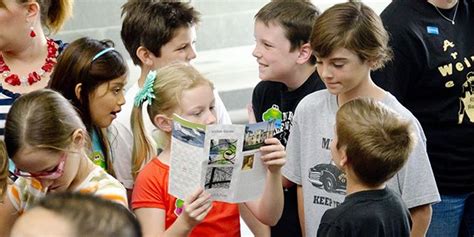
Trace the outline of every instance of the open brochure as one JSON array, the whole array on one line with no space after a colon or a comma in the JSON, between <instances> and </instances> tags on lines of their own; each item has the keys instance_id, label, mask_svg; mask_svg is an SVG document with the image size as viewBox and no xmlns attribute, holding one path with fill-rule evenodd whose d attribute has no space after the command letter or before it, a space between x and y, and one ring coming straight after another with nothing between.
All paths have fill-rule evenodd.
<instances>
[{"instance_id":1,"label":"open brochure","mask_svg":"<svg viewBox=\"0 0 474 237\"><path fill-rule=\"evenodd\" d=\"M244 202L258 198L263 192L266 176L266 169L260 158L261 155L259 149L264 143L265 139L271 137L274 125L270 122L263 122L245 125L201 125L190 122L174 114L171 147L171 155L169 181L169 193L179 199L183 199L194 192L198 187L202 187L213 196L213 200L234 203Z\"/></svg>"}]
</instances>

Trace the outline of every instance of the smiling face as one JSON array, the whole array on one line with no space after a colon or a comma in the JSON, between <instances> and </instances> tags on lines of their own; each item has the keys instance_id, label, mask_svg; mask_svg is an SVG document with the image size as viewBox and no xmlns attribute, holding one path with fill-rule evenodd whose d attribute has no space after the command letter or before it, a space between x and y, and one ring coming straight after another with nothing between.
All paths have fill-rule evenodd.
<instances>
[{"instance_id":1,"label":"smiling face","mask_svg":"<svg viewBox=\"0 0 474 237\"><path fill-rule=\"evenodd\" d=\"M89 103L89 109L92 122L94 125L100 128L107 128L117 116L117 112L118 114L121 110L121 106L125 103L124 91L124 87L126 83L126 75L124 75L105 83L104 83L99 86L90 94Z\"/></svg>"},{"instance_id":2,"label":"smiling face","mask_svg":"<svg viewBox=\"0 0 474 237\"><path fill-rule=\"evenodd\" d=\"M353 52L344 48L338 48L332 52L329 56L324 58L320 57L317 57L317 70L320 77L322 79L330 93L336 95L347 95L356 96L362 94L362 88L370 82L370 72L371 66L368 60L363 61Z\"/></svg>"},{"instance_id":3,"label":"smiling face","mask_svg":"<svg viewBox=\"0 0 474 237\"><path fill-rule=\"evenodd\" d=\"M79 158L71 152L55 151L48 149L25 147L18 151L13 158L16 168L22 172L28 173L35 177L36 180L40 181L43 189L47 189L50 192L67 191L77 174L79 165Z\"/></svg>"},{"instance_id":4,"label":"smiling face","mask_svg":"<svg viewBox=\"0 0 474 237\"><path fill-rule=\"evenodd\" d=\"M290 51L291 47L291 42L285 37L285 32L281 26L270 22L267 27L263 22L256 20L254 27L254 34L256 42L255 48L251 54L256 58L259 65L259 76L261 80L277 81L285 83L285 79L288 78L291 73L295 71L296 61L298 59L299 51L297 50Z\"/></svg>"},{"instance_id":5,"label":"smiling face","mask_svg":"<svg viewBox=\"0 0 474 237\"><path fill-rule=\"evenodd\" d=\"M215 101L213 91L209 85L203 84L197 86L194 88L183 91L181 96L180 107L180 111L179 115L189 121L196 123L208 125L217 123L216 122Z\"/></svg>"},{"instance_id":6,"label":"smiling face","mask_svg":"<svg viewBox=\"0 0 474 237\"><path fill-rule=\"evenodd\" d=\"M152 55L153 64L154 66L153 70L156 70L169 64L173 62L189 62L196 57L195 43L196 41L196 34L195 25L190 27L182 27L177 29L174 33L174 37L168 42L162 46L160 50L161 56L159 57Z\"/></svg>"}]
</instances>

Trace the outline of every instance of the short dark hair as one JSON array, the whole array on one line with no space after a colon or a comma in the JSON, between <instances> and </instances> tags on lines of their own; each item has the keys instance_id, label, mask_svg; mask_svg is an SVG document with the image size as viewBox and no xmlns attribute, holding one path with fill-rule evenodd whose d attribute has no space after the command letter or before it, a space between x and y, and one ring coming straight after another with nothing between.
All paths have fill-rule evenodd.
<instances>
[{"instance_id":1,"label":"short dark hair","mask_svg":"<svg viewBox=\"0 0 474 237\"><path fill-rule=\"evenodd\" d=\"M122 15L123 19L121 33L122 40L135 65L142 65L142 63L136 54L137 49L141 46L145 47L157 57L161 56L161 47L172 40L175 35L177 30L183 27L191 27L200 22L200 13L193 8L190 4L176 1L130 0L122 6Z\"/></svg>"}]
</instances>

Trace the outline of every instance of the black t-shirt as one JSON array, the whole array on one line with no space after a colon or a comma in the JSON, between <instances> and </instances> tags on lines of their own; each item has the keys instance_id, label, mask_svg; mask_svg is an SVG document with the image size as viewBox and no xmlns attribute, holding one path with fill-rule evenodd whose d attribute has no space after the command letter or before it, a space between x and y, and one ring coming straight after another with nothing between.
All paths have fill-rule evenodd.
<instances>
[{"instance_id":1,"label":"black t-shirt","mask_svg":"<svg viewBox=\"0 0 474 237\"><path fill-rule=\"evenodd\" d=\"M410 236L411 221L409 211L400 197L389 189L386 188L381 190L362 191L351 194L346 197L344 202L340 206L326 211L323 216L317 234L318 237L364 237L368 236L373 237L399 237Z\"/></svg>"},{"instance_id":2,"label":"black t-shirt","mask_svg":"<svg viewBox=\"0 0 474 237\"><path fill-rule=\"evenodd\" d=\"M472 0L459 0L459 6L447 10L439 9L439 13L433 5L424 0L398 0L391 3L381 14L384 25L390 35L389 43L394 52L394 60L384 68L371 74L376 83L396 96L399 101L415 115L423 127L427 140L427 149L440 194L455 194L473 192L474 188L474 50L474 4ZM454 18L455 24L443 18L441 14L450 19Z\"/></svg>"},{"instance_id":3,"label":"black t-shirt","mask_svg":"<svg viewBox=\"0 0 474 237\"><path fill-rule=\"evenodd\" d=\"M261 81L254 89L252 99L252 104L257 122L266 121L273 119L277 120L274 136L278 138L283 145L286 146L290 130L292 124L293 114L299 102L307 95L318 90L325 88L324 84L320 79L316 71L295 91L288 91L287 87L282 83L269 81ZM296 185L284 191L284 208L282 216L277 225L271 228L271 237L293 237L302 236L297 209L297 202Z\"/></svg>"}]
</instances>

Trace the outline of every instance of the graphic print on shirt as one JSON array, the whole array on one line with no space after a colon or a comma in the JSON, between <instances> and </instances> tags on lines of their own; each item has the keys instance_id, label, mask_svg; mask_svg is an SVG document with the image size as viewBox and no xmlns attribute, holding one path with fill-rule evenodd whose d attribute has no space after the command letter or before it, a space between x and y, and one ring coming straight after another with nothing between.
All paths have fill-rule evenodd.
<instances>
[{"instance_id":1,"label":"graphic print on shirt","mask_svg":"<svg viewBox=\"0 0 474 237\"><path fill-rule=\"evenodd\" d=\"M311 184L316 188L323 189L327 192L331 193L335 193L345 195L346 191L346 177L344 173L336 166L331 158L325 163L320 163L313 166L309 169L308 174L308 179ZM321 143L322 149L330 150L329 145L332 139L323 137Z\"/></svg>"},{"instance_id":2,"label":"graphic print on shirt","mask_svg":"<svg viewBox=\"0 0 474 237\"><path fill-rule=\"evenodd\" d=\"M271 108L267 109L262 115L262 120L265 121L275 121L274 123L275 129L273 135L273 137L277 138L282 144L282 145L286 147L286 146L288 139L293 118L293 113L294 112L290 111L281 112L279 106L275 104L273 104Z\"/></svg>"},{"instance_id":3,"label":"graphic print on shirt","mask_svg":"<svg viewBox=\"0 0 474 237\"><path fill-rule=\"evenodd\" d=\"M446 64L438 66L438 70L442 77L449 79L445 84L445 88L449 89L455 86L459 86L451 78L454 70L460 73L466 73L465 81L460 83L461 92L459 97L458 124L462 124L463 122L467 122L474 123L474 72L465 70L472 67L474 63L474 55L468 56L463 57L459 55L455 48L456 46L453 41L447 39L443 41L442 46L443 52L447 53L455 61Z\"/></svg>"}]
</instances>

